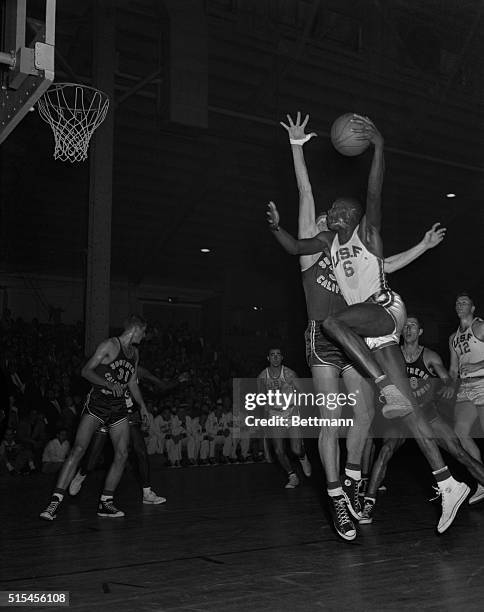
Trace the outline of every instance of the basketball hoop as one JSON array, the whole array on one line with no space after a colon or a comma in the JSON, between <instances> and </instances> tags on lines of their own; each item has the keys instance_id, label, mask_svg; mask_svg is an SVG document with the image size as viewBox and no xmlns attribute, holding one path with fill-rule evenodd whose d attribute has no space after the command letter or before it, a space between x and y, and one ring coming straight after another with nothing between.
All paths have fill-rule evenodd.
<instances>
[{"instance_id":1,"label":"basketball hoop","mask_svg":"<svg viewBox=\"0 0 484 612\"><path fill-rule=\"evenodd\" d=\"M45 122L49 123L53 131L55 142L54 159L73 162L87 160L89 143L94 132L106 117L109 105L109 97L103 92L91 87L70 83L54 83L39 100L37 104L40 115Z\"/></svg>"}]
</instances>

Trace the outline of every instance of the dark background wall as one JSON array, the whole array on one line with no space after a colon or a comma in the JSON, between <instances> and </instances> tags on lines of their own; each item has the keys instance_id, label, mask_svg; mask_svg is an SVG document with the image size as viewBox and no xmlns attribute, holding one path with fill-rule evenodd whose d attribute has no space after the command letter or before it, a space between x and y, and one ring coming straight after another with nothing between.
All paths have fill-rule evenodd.
<instances>
[{"instance_id":1,"label":"dark background wall","mask_svg":"<svg viewBox=\"0 0 484 612\"><path fill-rule=\"evenodd\" d=\"M269 198L277 202L286 228L296 231L297 193L286 134L278 123L288 113L310 112L310 125L320 136L304 148L318 209L326 209L337 194L364 196L371 153L351 159L336 154L327 137L333 120L348 110L370 115L386 137L387 155L383 236L387 255L409 247L437 220L449 227L445 243L390 279L392 287L403 295L409 309L424 316L427 342L445 349L446 337L454 325L453 304L455 292L465 287L484 303L480 269L480 248L483 229L483 42L480 2L414 1L207 0L173 1L116 1L116 97L109 111L115 114L112 241L112 279L139 287L143 283L180 286L212 292L210 307L221 316L207 324L213 333L226 334L234 324L256 331L272 325L282 333L292 359L302 362L301 332L306 322L297 261L282 253L265 228L264 210ZM89 165L54 162L51 130L31 112L1 148L1 228L0 261L3 272L35 275L50 273L82 278L85 273ZM58 2L56 80L91 82L92 3ZM206 256L199 252L203 246L213 250ZM452 200L444 196L450 190L458 195Z\"/></svg>"}]
</instances>

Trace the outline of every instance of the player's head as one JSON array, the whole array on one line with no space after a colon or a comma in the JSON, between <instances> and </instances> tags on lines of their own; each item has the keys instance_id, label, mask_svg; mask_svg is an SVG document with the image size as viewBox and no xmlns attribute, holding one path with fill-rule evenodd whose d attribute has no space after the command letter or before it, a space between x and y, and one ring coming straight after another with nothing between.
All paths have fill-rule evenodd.
<instances>
[{"instance_id":1,"label":"player's head","mask_svg":"<svg viewBox=\"0 0 484 612\"><path fill-rule=\"evenodd\" d=\"M409 343L417 341L423 332L423 328L419 319L415 316L412 315L407 317L405 324L402 331L402 335L405 342Z\"/></svg>"},{"instance_id":2,"label":"player's head","mask_svg":"<svg viewBox=\"0 0 484 612\"><path fill-rule=\"evenodd\" d=\"M470 295L466 292L460 292L456 297L455 307L458 318L464 318L469 316L473 314L475 310L475 306L473 301Z\"/></svg>"},{"instance_id":3,"label":"player's head","mask_svg":"<svg viewBox=\"0 0 484 612\"><path fill-rule=\"evenodd\" d=\"M267 359L272 367L279 367L281 364L283 359L283 355L281 349L276 347L272 347L274 348L270 348L269 353L268 351Z\"/></svg>"},{"instance_id":4,"label":"player's head","mask_svg":"<svg viewBox=\"0 0 484 612\"><path fill-rule=\"evenodd\" d=\"M139 344L144 337L146 332L147 324L146 320L140 316L135 314L131 314L125 321L124 324L124 332L133 334L132 335L131 343L135 344Z\"/></svg>"},{"instance_id":5,"label":"player's head","mask_svg":"<svg viewBox=\"0 0 484 612\"><path fill-rule=\"evenodd\" d=\"M315 221L317 228L319 232L328 230L327 219L327 214L328 213L325 212L321 213L317 216Z\"/></svg>"},{"instance_id":6,"label":"player's head","mask_svg":"<svg viewBox=\"0 0 484 612\"><path fill-rule=\"evenodd\" d=\"M336 231L340 229L355 227L360 221L362 214L362 206L356 198L348 197L337 198L328 212L327 221L329 230Z\"/></svg>"}]
</instances>

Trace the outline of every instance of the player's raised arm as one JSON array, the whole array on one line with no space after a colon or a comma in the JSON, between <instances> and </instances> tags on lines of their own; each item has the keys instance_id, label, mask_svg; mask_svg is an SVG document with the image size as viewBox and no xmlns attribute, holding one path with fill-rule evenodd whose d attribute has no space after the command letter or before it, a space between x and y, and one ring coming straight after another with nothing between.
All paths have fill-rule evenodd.
<instances>
[{"instance_id":1,"label":"player's raised arm","mask_svg":"<svg viewBox=\"0 0 484 612\"><path fill-rule=\"evenodd\" d=\"M274 202L270 202L268 206L267 217L270 229L283 248L289 253L293 255L309 255L322 252L326 248L330 248L333 237L332 232L320 232L316 237L308 239L296 239L286 231L279 225L280 217Z\"/></svg>"},{"instance_id":2,"label":"player's raised arm","mask_svg":"<svg viewBox=\"0 0 484 612\"><path fill-rule=\"evenodd\" d=\"M286 130L288 134L293 157L296 178L299 194L298 238L313 238L318 232L315 220L315 208L312 190L304 157L303 145L309 140L317 134L313 132L306 135L305 129L309 120L308 114L301 123L301 113L298 111L295 124L290 115L287 115L288 124L281 122L280 123Z\"/></svg>"},{"instance_id":3,"label":"player's raised arm","mask_svg":"<svg viewBox=\"0 0 484 612\"><path fill-rule=\"evenodd\" d=\"M433 248L442 242L445 236L446 228L439 227L440 223L435 223L430 230L426 232L422 240L416 245L410 249L401 253L389 257L384 259L384 273L392 273L408 265L429 249Z\"/></svg>"},{"instance_id":4,"label":"player's raised arm","mask_svg":"<svg viewBox=\"0 0 484 612\"><path fill-rule=\"evenodd\" d=\"M357 115L352 120L353 130L357 135L357 139L368 140L374 145L374 152L368 182L366 210L363 222L367 226L363 229L375 228L379 232L381 225L381 198L385 166L384 159L384 139L372 121L368 117L364 117Z\"/></svg>"}]
</instances>

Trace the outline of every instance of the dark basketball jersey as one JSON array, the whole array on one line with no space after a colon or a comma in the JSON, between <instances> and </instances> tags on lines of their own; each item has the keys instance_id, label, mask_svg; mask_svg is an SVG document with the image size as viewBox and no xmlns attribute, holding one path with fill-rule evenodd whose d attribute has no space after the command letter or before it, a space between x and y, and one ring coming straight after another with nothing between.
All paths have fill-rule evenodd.
<instances>
[{"instance_id":1,"label":"dark basketball jersey","mask_svg":"<svg viewBox=\"0 0 484 612\"><path fill-rule=\"evenodd\" d=\"M302 273L302 280L306 299L307 311L309 320L324 320L330 315L335 313L345 308L346 304L340 292L336 279L334 275L330 258L323 252L313 265Z\"/></svg>"},{"instance_id":2,"label":"dark basketball jersey","mask_svg":"<svg viewBox=\"0 0 484 612\"><path fill-rule=\"evenodd\" d=\"M116 357L110 363L104 364L99 364L94 371L100 376L110 383L117 383L126 386L135 371L136 359L136 355L134 349L132 357L128 357L125 352L119 339L116 339L119 345L119 351ZM91 395L91 401L95 401L100 400L115 404L122 404L125 408L126 402L130 397L127 387L123 397L115 397L110 389L100 385L93 384Z\"/></svg>"},{"instance_id":3,"label":"dark basketball jersey","mask_svg":"<svg viewBox=\"0 0 484 612\"><path fill-rule=\"evenodd\" d=\"M433 399L435 389L436 377L435 372L427 368L424 361L424 348L422 348L419 355L415 361L411 362L406 362L407 375L414 395L417 400L419 405L422 406L432 401Z\"/></svg>"}]
</instances>

